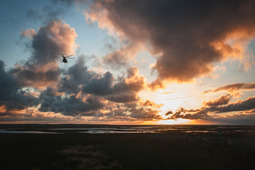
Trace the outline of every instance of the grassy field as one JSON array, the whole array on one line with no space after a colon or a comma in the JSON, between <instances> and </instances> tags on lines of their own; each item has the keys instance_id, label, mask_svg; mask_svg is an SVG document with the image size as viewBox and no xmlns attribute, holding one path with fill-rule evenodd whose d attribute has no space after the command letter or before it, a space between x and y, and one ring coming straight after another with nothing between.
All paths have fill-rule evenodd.
<instances>
[{"instance_id":1,"label":"grassy field","mask_svg":"<svg viewBox=\"0 0 255 170\"><path fill-rule=\"evenodd\" d=\"M69 132L62 134L0 134L0 169L35 169L89 169L153 169L157 170L162 169L248 169L254 169L255 165L255 138L254 134L234 134L222 135L220 141L216 134L208 134L171 132L148 134L82 134Z\"/></svg>"}]
</instances>

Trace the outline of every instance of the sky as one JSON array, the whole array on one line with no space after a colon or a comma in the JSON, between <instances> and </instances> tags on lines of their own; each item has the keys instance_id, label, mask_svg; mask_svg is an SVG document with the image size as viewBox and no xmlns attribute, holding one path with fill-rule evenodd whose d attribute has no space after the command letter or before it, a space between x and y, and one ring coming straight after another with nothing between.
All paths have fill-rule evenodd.
<instances>
[{"instance_id":1,"label":"sky","mask_svg":"<svg viewBox=\"0 0 255 170\"><path fill-rule=\"evenodd\" d=\"M0 123L46 123L113 124L203 124L238 125L255 125L255 15L255 2L251 0L141 0L134 1L122 0L47 0L43 1L25 0L8 0L0 1L1 40L0 45ZM73 55L67 63L63 63L61 55Z\"/></svg>"}]
</instances>

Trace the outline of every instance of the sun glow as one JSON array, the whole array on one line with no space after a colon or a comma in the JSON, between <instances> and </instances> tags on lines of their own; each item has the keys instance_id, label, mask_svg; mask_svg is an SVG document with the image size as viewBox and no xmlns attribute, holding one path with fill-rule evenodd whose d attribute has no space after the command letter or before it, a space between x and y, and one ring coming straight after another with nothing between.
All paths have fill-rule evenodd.
<instances>
[{"instance_id":1,"label":"sun glow","mask_svg":"<svg viewBox=\"0 0 255 170\"><path fill-rule=\"evenodd\" d=\"M163 89L158 89L157 91L145 92L140 94L141 98L150 100L156 103L157 104L162 105L159 110L159 114L163 119L167 119L171 115L165 115L168 111L172 111L173 113L177 110L182 107L187 108L193 108L198 107L199 104L200 106L199 98L197 94L199 94L199 90L195 88L195 83L190 83L182 84L174 83ZM180 122L177 121L166 121L166 124L170 123L171 124L175 124ZM180 123L187 123L182 121L181 121Z\"/></svg>"},{"instance_id":2,"label":"sun glow","mask_svg":"<svg viewBox=\"0 0 255 170\"><path fill-rule=\"evenodd\" d=\"M175 119L177 120L170 119L172 120L169 119L167 120L160 120L155 122L155 124L162 124L166 125L181 124L190 124L193 122L191 120L185 119Z\"/></svg>"}]
</instances>

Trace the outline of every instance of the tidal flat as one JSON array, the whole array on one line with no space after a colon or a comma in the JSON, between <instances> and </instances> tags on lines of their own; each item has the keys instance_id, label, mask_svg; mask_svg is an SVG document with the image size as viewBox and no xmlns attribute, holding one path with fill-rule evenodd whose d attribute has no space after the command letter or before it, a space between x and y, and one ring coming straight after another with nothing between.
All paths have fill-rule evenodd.
<instances>
[{"instance_id":1,"label":"tidal flat","mask_svg":"<svg viewBox=\"0 0 255 170\"><path fill-rule=\"evenodd\" d=\"M18 169L44 170L53 169L71 169L69 170L88 169L152 169L158 170L164 169L254 169L255 151L255 126L220 126L170 125L157 125L153 126L149 125L69 125L0 125L0 165L1 169Z\"/></svg>"}]
</instances>

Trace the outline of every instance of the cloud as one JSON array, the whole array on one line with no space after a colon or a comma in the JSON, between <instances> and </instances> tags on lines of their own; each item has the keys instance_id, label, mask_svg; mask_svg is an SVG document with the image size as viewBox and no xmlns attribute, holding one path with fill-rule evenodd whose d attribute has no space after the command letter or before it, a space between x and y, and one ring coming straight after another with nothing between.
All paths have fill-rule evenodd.
<instances>
[{"instance_id":1,"label":"cloud","mask_svg":"<svg viewBox=\"0 0 255 170\"><path fill-rule=\"evenodd\" d=\"M211 0L207 1L199 0L194 2L183 0L159 1L149 0L131 1L125 0L117 1L99 0L94 2L89 11L85 13L87 20L91 22L98 22L99 27L116 33L122 37L128 37L130 41L143 43L149 48L152 54L158 56L154 68L158 73L158 77L151 86L155 88L162 86L165 80L185 82L183 81L189 81L195 78L210 74L213 70L213 63L229 59L237 58L239 59L243 58L244 50L244 45L255 35L253 17L255 14L255 3L251 0L235 0L230 2L225 0Z\"/></svg>"},{"instance_id":2,"label":"cloud","mask_svg":"<svg viewBox=\"0 0 255 170\"><path fill-rule=\"evenodd\" d=\"M211 107L209 110L210 112L210 110L215 112L218 113L230 112L235 111L241 111L250 110L255 108L255 97L251 97L247 98L248 99L242 101L238 101L234 103L231 103L225 106L219 107L213 108L215 107Z\"/></svg>"},{"instance_id":3,"label":"cloud","mask_svg":"<svg viewBox=\"0 0 255 170\"><path fill-rule=\"evenodd\" d=\"M227 94L228 95L224 95L219 98L214 100L210 100L210 101L204 103L205 106L210 106L208 107L212 106L216 106L228 104L232 97L231 95Z\"/></svg>"},{"instance_id":4,"label":"cloud","mask_svg":"<svg viewBox=\"0 0 255 170\"><path fill-rule=\"evenodd\" d=\"M28 68L23 68L19 67L14 69L10 72L22 83L23 86L29 87L44 88L48 86L56 84L56 80L57 82L59 79L60 74L60 70L59 69L43 71L37 71L33 70L36 68L32 67Z\"/></svg>"},{"instance_id":5,"label":"cloud","mask_svg":"<svg viewBox=\"0 0 255 170\"><path fill-rule=\"evenodd\" d=\"M82 121L99 120L121 120L126 121L135 120L157 120L161 118L158 115L158 109L161 105L156 104L148 100L144 101L139 98L139 93L147 87L146 79L139 74L138 68L132 67L127 69L126 73L121 76L117 77L108 71L103 74L89 69L86 65L84 56L78 57L76 63L66 69L60 69L59 64L59 54L74 54L76 46L75 41L77 36L75 29L59 20L50 20L62 13L52 13L44 23L38 30L30 29L25 30L20 33L21 38L27 38L26 47L31 51L31 55L28 60L21 61L8 71L5 71L3 62L0 62L1 87L0 92L0 121L19 121L27 122L31 121L50 122L64 121L65 122L78 120ZM128 59L133 57L140 47L132 42L118 51L124 62L128 62ZM105 56L105 62L111 62L115 62L115 58L108 57L107 61ZM47 10L45 15L49 15L50 11L57 12L52 7ZM63 2L68 4L73 2L67 0ZM39 15L33 17L43 17ZM31 10L32 14L36 12Z\"/></svg>"},{"instance_id":6,"label":"cloud","mask_svg":"<svg viewBox=\"0 0 255 170\"><path fill-rule=\"evenodd\" d=\"M144 100L146 101L141 101L140 104L142 106L148 107L149 106L155 108L159 108L164 105L160 104L157 104L149 100Z\"/></svg>"},{"instance_id":7,"label":"cloud","mask_svg":"<svg viewBox=\"0 0 255 170\"><path fill-rule=\"evenodd\" d=\"M31 95L27 92L21 89L20 86L19 81L16 80L9 72L5 71L4 66L4 62L0 60L0 104L2 112L6 112L7 114L11 114L9 112L17 110L22 110L26 108L27 107L35 105L37 101L36 102L36 98ZM1 113L1 114L2 115L4 113Z\"/></svg>"},{"instance_id":8,"label":"cloud","mask_svg":"<svg viewBox=\"0 0 255 170\"><path fill-rule=\"evenodd\" d=\"M156 109L152 107L144 107L139 104L139 102L134 102L132 103L126 103L121 107L115 109L108 114L108 119L111 118L119 119L121 120L144 121L149 121L162 119L162 118L159 114L158 116L159 110Z\"/></svg>"},{"instance_id":9,"label":"cloud","mask_svg":"<svg viewBox=\"0 0 255 170\"><path fill-rule=\"evenodd\" d=\"M113 95L107 96L106 99L114 102L122 103L126 103L138 101L139 99L137 95L137 93L129 93L125 92L127 93L124 92L124 93Z\"/></svg>"},{"instance_id":10,"label":"cloud","mask_svg":"<svg viewBox=\"0 0 255 170\"><path fill-rule=\"evenodd\" d=\"M146 82L144 77L139 74L139 70L134 67L128 69L126 74L116 79L110 72L105 72L103 75L90 70L85 66L84 57L79 57L76 63L67 70L64 77L58 83L57 89L49 87L41 93L38 100L40 104L39 111L44 112L49 112L60 113L63 115L74 117L89 117L94 120L120 120L124 121L137 120L146 120L161 119L158 115L158 108L162 106L148 100L144 101L138 97L139 92L145 88L146 88Z\"/></svg>"},{"instance_id":11,"label":"cloud","mask_svg":"<svg viewBox=\"0 0 255 170\"><path fill-rule=\"evenodd\" d=\"M121 77L117 80L115 82L113 75L109 72L107 72L102 76L98 78L91 79L83 88L83 92L100 96L105 96L105 98L111 101L123 103L137 101L138 99L138 93L146 87L146 83L145 78L138 73L138 69L134 67L127 69L127 74L125 79L125 77Z\"/></svg>"},{"instance_id":12,"label":"cloud","mask_svg":"<svg viewBox=\"0 0 255 170\"><path fill-rule=\"evenodd\" d=\"M255 83L232 83L234 84L230 84L218 87L218 88L208 90L202 93L218 92L221 91L235 92L241 90L255 90Z\"/></svg>"},{"instance_id":13,"label":"cloud","mask_svg":"<svg viewBox=\"0 0 255 170\"><path fill-rule=\"evenodd\" d=\"M190 109L192 110L187 110L183 108L178 109L175 113L173 113L170 111L165 114L166 115L172 115L167 119L176 119L180 118L185 119L205 119L210 118L210 117L205 110L201 109L200 111L200 109L196 110Z\"/></svg>"},{"instance_id":14,"label":"cloud","mask_svg":"<svg viewBox=\"0 0 255 170\"><path fill-rule=\"evenodd\" d=\"M246 111L247 113L252 110L255 109L255 97L250 97L245 100L238 101L233 103L228 103L230 99L230 98L225 95L213 101L205 102L205 107L202 107L198 109L193 110L193 109L188 110L183 108L178 109L174 114L170 111L165 114L168 115L172 115L168 118L171 119L181 118L188 119L205 119L212 118L219 116L220 114L229 112ZM211 114L214 113L214 115Z\"/></svg>"},{"instance_id":15,"label":"cloud","mask_svg":"<svg viewBox=\"0 0 255 170\"><path fill-rule=\"evenodd\" d=\"M73 54L76 46L75 43L75 39L77 35L74 28L72 28L67 24L66 24L62 21L58 20L55 20L48 22L46 26L44 26L40 27L37 33L33 38L31 46L33 55L32 58L32 62L35 64L40 64L40 65L51 62L56 62L58 53L59 54Z\"/></svg>"},{"instance_id":16,"label":"cloud","mask_svg":"<svg viewBox=\"0 0 255 170\"><path fill-rule=\"evenodd\" d=\"M167 111L169 112L165 113L165 117L166 116L174 114L172 111Z\"/></svg>"},{"instance_id":17,"label":"cloud","mask_svg":"<svg viewBox=\"0 0 255 170\"><path fill-rule=\"evenodd\" d=\"M73 95L69 97L62 98L61 96L56 95L56 94L52 88L47 88L45 91L40 94L39 100L41 104L39 111L45 112L49 112L60 113L64 115L73 116L79 116L77 115L84 116L93 116L95 110L96 111L101 109L105 106L104 105L100 99L96 97L90 96L86 98L85 99L85 100L77 98Z\"/></svg>"},{"instance_id":18,"label":"cloud","mask_svg":"<svg viewBox=\"0 0 255 170\"><path fill-rule=\"evenodd\" d=\"M71 28L68 24L66 24L59 20L50 21L46 26L40 27L37 33L32 29L25 30L21 34L22 36L26 36L31 39L31 44L30 48L33 55L23 64L20 63L16 65L17 66L10 71L14 76L16 78L24 85L22 86L27 86L39 88L45 88L48 86L56 84L60 79L60 74L61 72L58 65L58 61L59 57L56 55L63 54L73 54L76 46L75 43L75 39L77 35L75 29Z\"/></svg>"},{"instance_id":19,"label":"cloud","mask_svg":"<svg viewBox=\"0 0 255 170\"><path fill-rule=\"evenodd\" d=\"M158 116L159 111L154 109L149 108L149 109L142 108L130 107L129 105L129 111L131 112L130 116L139 120L149 121L154 120L159 120L163 118L159 115Z\"/></svg>"},{"instance_id":20,"label":"cloud","mask_svg":"<svg viewBox=\"0 0 255 170\"><path fill-rule=\"evenodd\" d=\"M255 113L251 113L249 114L239 114L226 117L214 118L210 118L207 120L220 124L218 123L223 124L227 124L234 125L232 124L241 125L250 125L254 126L255 118Z\"/></svg>"},{"instance_id":21,"label":"cloud","mask_svg":"<svg viewBox=\"0 0 255 170\"><path fill-rule=\"evenodd\" d=\"M40 9L35 9L37 10L31 9L30 8L27 12L27 17L37 21L40 20L45 22L53 20L57 20L62 16L65 14L66 15L71 11L69 7L73 5L75 1L76 0L50 0L47 5L44 6Z\"/></svg>"},{"instance_id":22,"label":"cloud","mask_svg":"<svg viewBox=\"0 0 255 170\"><path fill-rule=\"evenodd\" d=\"M175 93L175 91L169 91L161 93L162 95L166 95Z\"/></svg>"},{"instance_id":23,"label":"cloud","mask_svg":"<svg viewBox=\"0 0 255 170\"><path fill-rule=\"evenodd\" d=\"M10 113L6 115L0 115L0 122L8 122L20 124L21 123L26 123L31 124L32 122L35 123L43 123L47 124L52 123L70 123L70 121L75 121L74 117L66 116L58 114L50 113L46 113L40 112L37 110L36 109L35 113L27 113L25 112L16 114Z\"/></svg>"},{"instance_id":24,"label":"cloud","mask_svg":"<svg viewBox=\"0 0 255 170\"><path fill-rule=\"evenodd\" d=\"M106 72L102 77L98 78L94 78L89 81L88 84L85 85L83 89L83 92L92 94L104 96L104 95L108 95L113 93L113 79L114 79L112 74L110 72Z\"/></svg>"},{"instance_id":25,"label":"cloud","mask_svg":"<svg viewBox=\"0 0 255 170\"><path fill-rule=\"evenodd\" d=\"M103 61L106 65L110 65L113 69L119 69L119 68L124 66L128 66L129 60L135 57L135 56L139 51L142 47L141 44L130 42L132 43L126 44L122 47L120 49L116 50L111 53L104 56Z\"/></svg>"},{"instance_id":26,"label":"cloud","mask_svg":"<svg viewBox=\"0 0 255 170\"><path fill-rule=\"evenodd\" d=\"M35 33L34 29L30 28L30 29L25 30L21 32L21 37L28 37L31 41L33 38L36 34L36 31Z\"/></svg>"},{"instance_id":27,"label":"cloud","mask_svg":"<svg viewBox=\"0 0 255 170\"><path fill-rule=\"evenodd\" d=\"M81 91L84 85L88 83L91 79L97 76L97 75L95 72L91 71L89 71L87 67L85 65L85 58L84 56L80 56L74 65L68 68L66 72L64 77L61 80L58 85L59 91L69 93L77 93Z\"/></svg>"},{"instance_id":28,"label":"cloud","mask_svg":"<svg viewBox=\"0 0 255 170\"><path fill-rule=\"evenodd\" d=\"M145 107L140 101L134 102L123 102L119 101L115 102L109 101L101 96L97 96L88 94L77 98L77 95L71 95L68 97L63 97L64 95L58 93L56 89L48 88L41 93L38 100L40 104L39 111L42 112L49 112L60 113L66 116L88 118L97 121L102 120L107 121L111 120L112 121L138 121L136 120L143 121L156 120L163 119L158 115L159 111L158 108L155 108L154 105L148 105ZM150 101L146 101L146 103L154 103Z\"/></svg>"}]
</instances>

